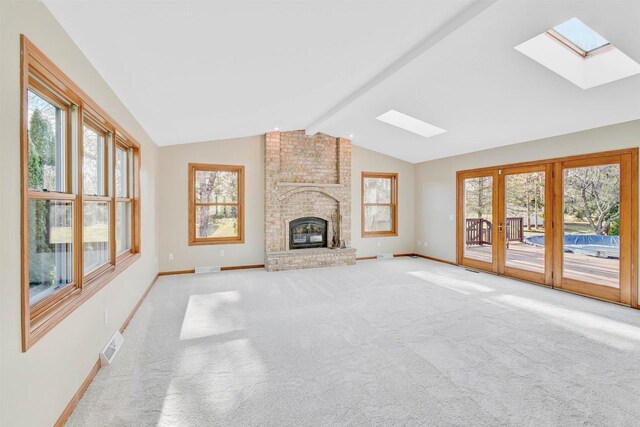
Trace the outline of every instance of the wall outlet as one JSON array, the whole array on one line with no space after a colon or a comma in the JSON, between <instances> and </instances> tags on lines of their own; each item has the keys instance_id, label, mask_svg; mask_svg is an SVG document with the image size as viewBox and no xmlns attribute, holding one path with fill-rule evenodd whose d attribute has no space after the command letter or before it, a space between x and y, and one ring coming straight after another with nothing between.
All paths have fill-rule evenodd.
<instances>
[{"instance_id":1,"label":"wall outlet","mask_svg":"<svg viewBox=\"0 0 640 427\"><path fill-rule=\"evenodd\" d=\"M381 242L377 242L377 247L381 247Z\"/></svg>"},{"instance_id":2,"label":"wall outlet","mask_svg":"<svg viewBox=\"0 0 640 427\"><path fill-rule=\"evenodd\" d=\"M104 312L104 324L107 325L108 323L108 319L109 315L108 313L108 309L105 309Z\"/></svg>"},{"instance_id":3,"label":"wall outlet","mask_svg":"<svg viewBox=\"0 0 640 427\"><path fill-rule=\"evenodd\" d=\"M449 214L449 221L453 221L454 220L454 216L453 214Z\"/></svg>"},{"instance_id":4,"label":"wall outlet","mask_svg":"<svg viewBox=\"0 0 640 427\"><path fill-rule=\"evenodd\" d=\"M224 250L220 250L220 256L223 257L225 256L225 254Z\"/></svg>"},{"instance_id":5,"label":"wall outlet","mask_svg":"<svg viewBox=\"0 0 640 427\"><path fill-rule=\"evenodd\" d=\"M424 245L425 248L428 247L428 244L426 240L423 245Z\"/></svg>"},{"instance_id":6,"label":"wall outlet","mask_svg":"<svg viewBox=\"0 0 640 427\"><path fill-rule=\"evenodd\" d=\"M418 241L417 244L419 246L421 246L421 241Z\"/></svg>"},{"instance_id":7,"label":"wall outlet","mask_svg":"<svg viewBox=\"0 0 640 427\"><path fill-rule=\"evenodd\" d=\"M169 258L169 260L173 260L174 259L174 255L173 252L170 252L168 256Z\"/></svg>"}]
</instances>

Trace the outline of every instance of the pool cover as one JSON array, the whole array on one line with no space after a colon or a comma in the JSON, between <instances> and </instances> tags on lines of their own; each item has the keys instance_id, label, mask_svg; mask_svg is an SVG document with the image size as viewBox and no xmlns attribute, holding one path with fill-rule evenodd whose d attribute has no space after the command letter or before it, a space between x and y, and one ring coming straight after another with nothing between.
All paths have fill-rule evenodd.
<instances>
[{"instance_id":1,"label":"pool cover","mask_svg":"<svg viewBox=\"0 0 640 427\"><path fill-rule=\"evenodd\" d=\"M619 236L595 235L564 235L564 252L573 253L605 258L619 258L619 247L620 245ZM527 237L524 239L525 243L535 246L544 247L544 236L541 235Z\"/></svg>"}]
</instances>

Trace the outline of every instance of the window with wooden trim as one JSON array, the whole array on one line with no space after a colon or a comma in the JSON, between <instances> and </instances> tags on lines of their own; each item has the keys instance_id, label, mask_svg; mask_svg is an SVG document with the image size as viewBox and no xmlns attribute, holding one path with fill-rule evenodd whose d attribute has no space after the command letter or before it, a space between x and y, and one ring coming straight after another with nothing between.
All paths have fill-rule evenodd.
<instances>
[{"instance_id":1,"label":"window with wooden trim","mask_svg":"<svg viewBox=\"0 0 640 427\"><path fill-rule=\"evenodd\" d=\"M362 203L362 212L361 223L362 237L374 237L397 236L397 214L398 210L397 203L398 176L397 173L386 173L362 172L362 189L361 193Z\"/></svg>"},{"instance_id":2,"label":"window with wooden trim","mask_svg":"<svg viewBox=\"0 0 640 427\"><path fill-rule=\"evenodd\" d=\"M130 137L95 103L23 35L21 40L22 56L21 88L22 92L21 162L22 220L22 280L23 352L27 349L88 298L139 257L139 145Z\"/></svg>"},{"instance_id":3,"label":"window with wooden trim","mask_svg":"<svg viewBox=\"0 0 640 427\"><path fill-rule=\"evenodd\" d=\"M244 243L244 166L215 165L201 164L189 164L189 245L225 244Z\"/></svg>"},{"instance_id":4,"label":"window with wooden trim","mask_svg":"<svg viewBox=\"0 0 640 427\"><path fill-rule=\"evenodd\" d=\"M134 150L124 139L117 138L115 153L115 180L116 210L115 214L116 222L115 226L116 244L116 251L117 257L132 251L133 246L133 235L132 230L134 222L133 219L133 162Z\"/></svg>"}]
</instances>

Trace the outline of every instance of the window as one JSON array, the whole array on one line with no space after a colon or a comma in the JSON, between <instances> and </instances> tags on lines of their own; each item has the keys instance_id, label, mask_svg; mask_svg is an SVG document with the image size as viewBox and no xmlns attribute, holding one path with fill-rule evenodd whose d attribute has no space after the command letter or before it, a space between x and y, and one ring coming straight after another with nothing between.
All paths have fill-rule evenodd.
<instances>
[{"instance_id":1,"label":"window","mask_svg":"<svg viewBox=\"0 0 640 427\"><path fill-rule=\"evenodd\" d=\"M22 36L22 55L24 59L21 78L21 89L23 94L22 137L22 263L23 351L25 351L78 306L139 257L139 146L109 117L30 42Z\"/></svg>"},{"instance_id":2,"label":"window","mask_svg":"<svg viewBox=\"0 0 640 427\"><path fill-rule=\"evenodd\" d=\"M549 33L574 50L582 56L585 57L590 53L605 46L609 45L609 41L597 33L577 18L575 17L554 27Z\"/></svg>"},{"instance_id":3,"label":"window","mask_svg":"<svg viewBox=\"0 0 640 427\"><path fill-rule=\"evenodd\" d=\"M617 48L606 39L587 26L577 18L572 18L516 46L516 50L579 87L583 89L588 89L635 75L640 73L640 65L632 58Z\"/></svg>"},{"instance_id":4,"label":"window","mask_svg":"<svg viewBox=\"0 0 640 427\"><path fill-rule=\"evenodd\" d=\"M374 237L397 236L397 197L398 175L395 173L380 173L362 172L362 237Z\"/></svg>"},{"instance_id":5,"label":"window","mask_svg":"<svg viewBox=\"0 0 640 427\"><path fill-rule=\"evenodd\" d=\"M90 118L84 117L82 144L83 165L82 170L83 200L83 271L85 276L90 277L89 274L99 269L110 261L110 199L108 195L107 141L111 133L92 122Z\"/></svg>"},{"instance_id":6,"label":"window","mask_svg":"<svg viewBox=\"0 0 640 427\"><path fill-rule=\"evenodd\" d=\"M427 138L446 132L445 130L413 117L392 109L381 115L375 118L378 120L405 130L424 137Z\"/></svg>"},{"instance_id":7,"label":"window","mask_svg":"<svg viewBox=\"0 0 640 427\"><path fill-rule=\"evenodd\" d=\"M116 253L118 256L130 252L133 244L132 239L132 224L133 200L131 196L133 193L133 149L127 145L123 140L119 139L116 146L115 165L115 181L116 203Z\"/></svg>"},{"instance_id":8,"label":"window","mask_svg":"<svg viewBox=\"0 0 640 427\"><path fill-rule=\"evenodd\" d=\"M201 164L189 164L189 245L244 243L243 231L244 225L244 166L209 165Z\"/></svg>"}]
</instances>

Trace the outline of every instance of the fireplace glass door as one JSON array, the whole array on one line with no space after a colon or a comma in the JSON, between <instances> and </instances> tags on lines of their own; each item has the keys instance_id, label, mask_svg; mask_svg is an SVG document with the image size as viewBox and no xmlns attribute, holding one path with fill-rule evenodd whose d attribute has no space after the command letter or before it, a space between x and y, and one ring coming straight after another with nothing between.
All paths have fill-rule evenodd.
<instances>
[{"instance_id":1,"label":"fireplace glass door","mask_svg":"<svg viewBox=\"0 0 640 427\"><path fill-rule=\"evenodd\" d=\"M302 218L295 220L290 223L290 249L314 248L327 246L327 230L326 232L327 223L324 219L311 217L309 218Z\"/></svg>"}]
</instances>

